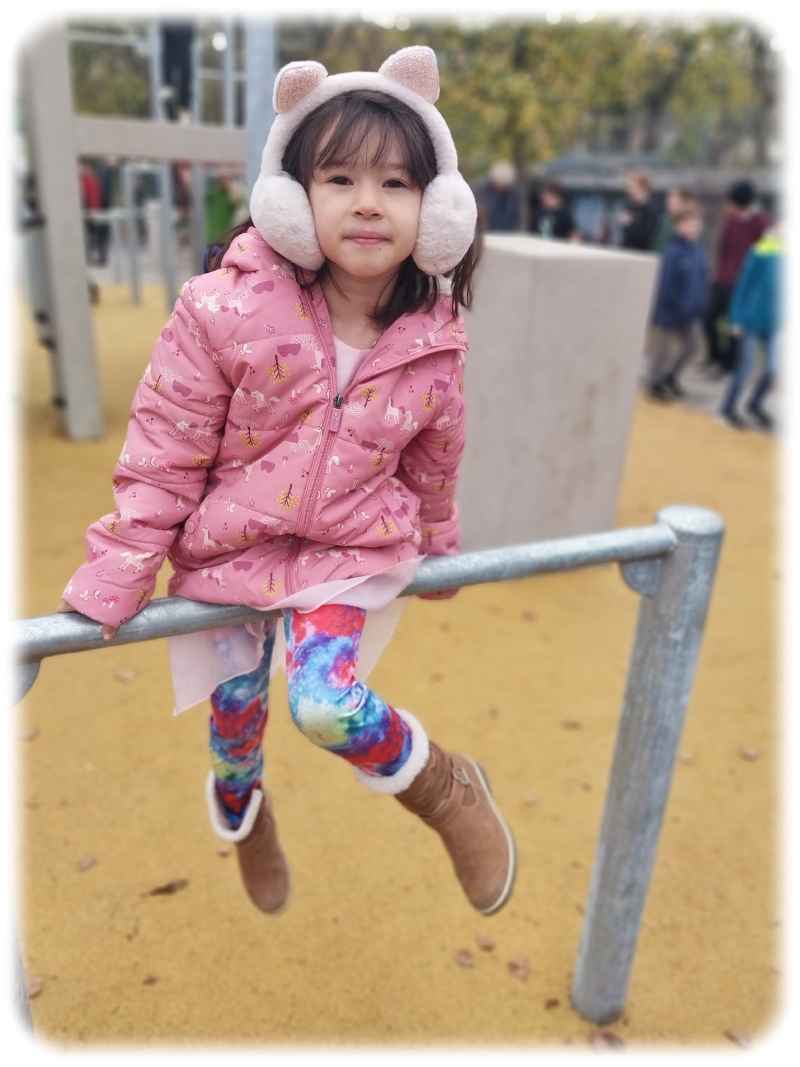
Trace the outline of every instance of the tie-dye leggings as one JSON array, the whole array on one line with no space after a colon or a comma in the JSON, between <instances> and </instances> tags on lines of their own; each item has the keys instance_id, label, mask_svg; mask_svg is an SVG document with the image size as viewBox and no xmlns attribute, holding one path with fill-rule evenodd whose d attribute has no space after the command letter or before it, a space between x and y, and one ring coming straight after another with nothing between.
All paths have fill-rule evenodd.
<instances>
[{"instance_id":1,"label":"tie-dye leggings","mask_svg":"<svg viewBox=\"0 0 800 1067\"><path fill-rule=\"evenodd\" d=\"M306 613L287 608L281 613L287 649L286 664L289 705L294 724L314 743L344 758L369 777L395 776L408 761L412 748L412 717L388 705L356 678L357 654L367 612L355 606L331 604ZM268 717L268 684L277 620L273 615L268 626L261 659L255 671L222 682L211 695L210 746L217 798L232 829L238 829L253 789L261 786L263 771L262 741Z\"/></svg>"}]
</instances>

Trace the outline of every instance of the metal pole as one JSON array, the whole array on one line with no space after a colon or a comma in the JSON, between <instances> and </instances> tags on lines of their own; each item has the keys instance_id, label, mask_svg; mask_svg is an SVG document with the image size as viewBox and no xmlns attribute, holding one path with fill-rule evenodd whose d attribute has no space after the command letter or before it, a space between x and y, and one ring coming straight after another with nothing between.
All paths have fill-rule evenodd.
<instances>
[{"instance_id":1,"label":"metal pole","mask_svg":"<svg viewBox=\"0 0 800 1067\"><path fill-rule=\"evenodd\" d=\"M122 187L124 211L127 222L127 237L126 248L129 259L130 281L132 297L135 304L141 304L141 274L139 256L138 216L134 193L134 169L131 161L125 161L122 165Z\"/></svg>"},{"instance_id":2,"label":"metal pole","mask_svg":"<svg viewBox=\"0 0 800 1067\"><path fill-rule=\"evenodd\" d=\"M159 166L160 207L160 250L165 287L166 309L168 314L172 312L177 296L174 238L173 200L171 164L163 161ZM150 27L150 56L151 110L153 119L160 120L164 117L161 95L161 70L162 56L160 24L155 20Z\"/></svg>"},{"instance_id":3,"label":"metal pole","mask_svg":"<svg viewBox=\"0 0 800 1067\"><path fill-rule=\"evenodd\" d=\"M678 542L673 552L652 564L659 572L650 592L642 597L599 840L572 989L572 1002L577 1011L596 1024L607 1024L622 1013L684 719L690 695L725 526L717 514L698 508L670 507L658 512L658 521L670 527Z\"/></svg>"},{"instance_id":4,"label":"metal pole","mask_svg":"<svg viewBox=\"0 0 800 1067\"><path fill-rule=\"evenodd\" d=\"M223 58L224 114L224 122L226 126L235 126L235 107L234 58L234 22L230 18L224 22L226 43Z\"/></svg>"},{"instance_id":5,"label":"metal pole","mask_svg":"<svg viewBox=\"0 0 800 1067\"><path fill-rule=\"evenodd\" d=\"M205 199L206 183L205 166L193 162L191 169L192 221L192 240L194 268L198 274L202 271L206 245L206 212ZM202 122L202 85L201 74L202 42L199 27L195 33L192 46L192 109L193 121L198 124Z\"/></svg>"},{"instance_id":6,"label":"metal pole","mask_svg":"<svg viewBox=\"0 0 800 1067\"><path fill-rule=\"evenodd\" d=\"M246 41L246 94L247 160L246 176L248 189L252 190L260 170L261 157L269 128L274 118L272 95L276 62L276 35L273 23L268 20L249 20L245 23Z\"/></svg>"},{"instance_id":7,"label":"metal pole","mask_svg":"<svg viewBox=\"0 0 800 1067\"><path fill-rule=\"evenodd\" d=\"M67 435L73 439L99 438L103 434L103 419L96 363L94 330L90 308L82 210L73 126L73 108L66 28L60 21L51 24L30 41L21 54L20 71L26 131L41 213L45 223L42 234L51 308L51 324L58 370L56 388L62 391L66 402L64 413Z\"/></svg>"},{"instance_id":8,"label":"metal pole","mask_svg":"<svg viewBox=\"0 0 800 1067\"><path fill-rule=\"evenodd\" d=\"M662 556L674 550L676 539L667 525L658 525L469 552L454 556L430 557L421 564L413 581L400 595L405 596L442 589L524 577L537 573L550 573L623 560L630 565ZM25 695L36 679L41 661L45 657L154 639L222 626L230 626L263 618L263 612L250 607L200 603L180 597L155 599L129 622L119 627L115 637L106 643L101 637L101 625L78 613L60 613L13 622L15 651L18 665L16 700Z\"/></svg>"}]
</instances>

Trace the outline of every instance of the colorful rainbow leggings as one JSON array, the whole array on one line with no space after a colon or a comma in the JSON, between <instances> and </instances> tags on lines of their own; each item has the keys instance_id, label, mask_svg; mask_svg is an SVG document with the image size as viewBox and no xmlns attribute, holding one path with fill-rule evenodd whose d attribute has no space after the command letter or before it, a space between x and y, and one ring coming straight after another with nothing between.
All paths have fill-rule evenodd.
<instances>
[{"instance_id":1,"label":"colorful rainbow leggings","mask_svg":"<svg viewBox=\"0 0 800 1067\"><path fill-rule=\"evenodd\" d=\"M286 667L290 713L296 726L314 743L344 758L369 776L395 775L411 754L412 739L409 724L356 677L358 649L366 616L365 610L354 606L331 604L306 613L286 608L282 613L286 647ZM261 786L263 770L262 742L267 721L269 670L274 646L276 618L272 616L265 637L261 659L255 671L230 679L218 686L211 695L210 748L217 795L231 828L238 829L253 789Z\"/></svg>"}]
</instances>

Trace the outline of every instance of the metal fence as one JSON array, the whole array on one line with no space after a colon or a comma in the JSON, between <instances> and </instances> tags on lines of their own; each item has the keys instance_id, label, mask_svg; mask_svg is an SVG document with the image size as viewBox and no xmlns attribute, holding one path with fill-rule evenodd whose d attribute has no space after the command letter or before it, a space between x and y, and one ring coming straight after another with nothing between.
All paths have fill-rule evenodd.
<instances>
[{"instance_id":1,"label":"metal fence","mask_svg":"<svg viewBox=\"0 0 800 1067\"><path fill-rule=\"evenodd\" d=\"M661 509L654 525L426 559L402 596L616 562L627 585L642 596L572 988L572 1005L582 1016L599 1025L617 1019L623 1010L641 922L714 581L725 525L716 513L686 505ZM263 613L246 607L207 605L176 597L156 600L120 629L112 641L103 641L100 625L82 616L62 613L14 622L14 649L17 666L16 699L21 699L34 684L44 657L150 640L263 618Z\"/></svg>"}]
</instances>

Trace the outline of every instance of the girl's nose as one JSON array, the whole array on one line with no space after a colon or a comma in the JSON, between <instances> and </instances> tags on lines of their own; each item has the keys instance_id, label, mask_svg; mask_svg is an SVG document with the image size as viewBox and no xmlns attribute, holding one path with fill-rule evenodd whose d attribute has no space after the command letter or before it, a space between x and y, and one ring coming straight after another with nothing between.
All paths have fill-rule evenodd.
<instances>
[{"instance_id":1,"label":"girl's nose","mask_svg":"<svg viewBox=\"0 0 800 1067\"><path fill-rule=\"evenodd\" d=\"M380 204L380 198L377 190L371 182L363 182L356 185L354 200L354 210L356 214L369 216L380 215L382 211Z\"/></svg>"}]
</instances>

